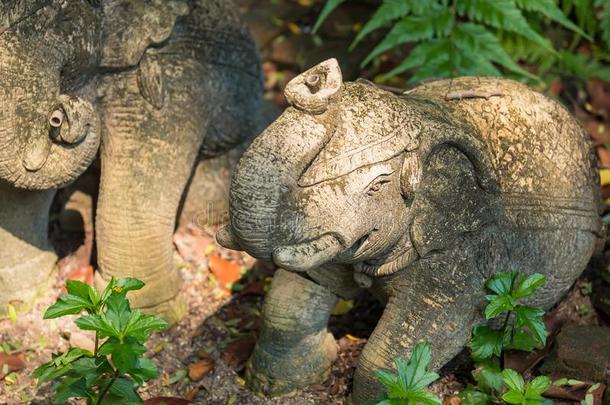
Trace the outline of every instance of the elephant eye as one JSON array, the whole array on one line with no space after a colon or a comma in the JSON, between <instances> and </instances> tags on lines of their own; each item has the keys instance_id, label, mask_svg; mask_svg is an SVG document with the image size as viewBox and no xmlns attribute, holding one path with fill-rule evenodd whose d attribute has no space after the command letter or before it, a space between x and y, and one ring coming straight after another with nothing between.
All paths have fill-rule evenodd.
<instances>
[{"instance_id":1,"label":"elephant eye","mask_svg":"<svg viewBox=\"0 0 610 405\"><path fill-rule=\"evenodd\" d=\"M371 196L383 189L386 184L390 183L390 179L384 177L376 179L377 180L373 181L367 189L366 194L370 196Z\"/></svg>"}]
</instances>

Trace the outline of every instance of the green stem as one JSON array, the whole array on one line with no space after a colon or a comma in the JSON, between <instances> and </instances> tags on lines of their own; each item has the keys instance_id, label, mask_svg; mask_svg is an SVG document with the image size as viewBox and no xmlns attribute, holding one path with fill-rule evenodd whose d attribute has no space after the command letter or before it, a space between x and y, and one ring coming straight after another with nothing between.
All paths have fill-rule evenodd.
<instances>
[{"instance_id":1,"label":"green stem","mask_svg":"<svg viewBox=\"0 0 610 405\"><path fill-rule=\"evenodd\" d=\"M100 405L102 404L102 400L108 392L111 387L115 381L118 375L118 373L119 372L115 371L114 375L109 383L103 390L97 400L96 405Z\"/></svg>"},{"instance_id":2,"label":"green stem","mask_svg":"<svg viewBox=\"0 0 610 405\"><path fill-rule=\"evenodd\" d=\"M98 352L99 340L99 336L97 331L96 330L95 337L94 353L94 357L97 357Z\"/></svg>"}]
</instances>

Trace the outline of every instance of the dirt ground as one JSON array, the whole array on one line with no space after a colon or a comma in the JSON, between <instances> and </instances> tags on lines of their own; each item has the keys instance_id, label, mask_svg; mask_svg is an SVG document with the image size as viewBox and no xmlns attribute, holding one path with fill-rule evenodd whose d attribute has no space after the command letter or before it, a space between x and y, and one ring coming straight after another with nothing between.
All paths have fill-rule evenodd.
<instances>
[{"instance_id":1,"label":"dirt ground","mask_svg":"<svg viewBox=\"0 0 610 405\"><path fill-rule=\"evenodd\" d=\"M150 338L148 354L160 368L160 377L150 382L139 391L144 400L162 396L184 398L200 404L347 404L355 363L382 310L381 306L370 297L364 296L338 306L330 324L340 349L329 378L322 384L281 399L266 399L255 396L244 386L243 367L254 345L260 325L260 313L263 296L274 270L245 255L223 249L213 239L215 227L200 229L192 225L178 229L174 238L176 264L182 271L188 314L179 324ZM0 321L0 348L23 361L17 369L4 374L0 369L0 404L50 403L49 385L38 387L30 375L37 366L51 359L51 353L67 350L71 345L86 346L92 344L92 337L77 330L70 317L47 321L42 320L43 311L58 297L67 278L91 281L95 258L91 243L92 225L85 220L85 230L72 228L62 221L61 204L55 206L51 237L61 258L56 282L31 312ZM350 70L363 55L345 53L353 28L375 8L365 3L352 10L340 11L333 24L326 27L324 46L320 46L308 33L319 10L319 0L238 0L239 4L260 48L264 60L266 99L281 108L285 106L282 90L286 83L306 66L330 56L337 56L347 68L345 76L351 79L358 75L369 77L374 73ZM584 94L573 90L569 83L560 83L552 90L573 105L572 109L594 136L602 166L610 166L610 154L604 145L610 144L610 124L600 131L600 125L607 124L610 110L610 87L597 83L587 83ZM595 310L590 289L599 281L598 273L608 265L603 259L585 273L553 313L553 321L592 325L608 325L608 319ZM446 404L455 404L452 397L470 381L470 365L467 360L446 367L440 380L431 389L443 396ZM94 167L83 181L93 185L96 173ZM91 210L90 199L84 198L84 210Z\"/></svg>"}]
</instances>

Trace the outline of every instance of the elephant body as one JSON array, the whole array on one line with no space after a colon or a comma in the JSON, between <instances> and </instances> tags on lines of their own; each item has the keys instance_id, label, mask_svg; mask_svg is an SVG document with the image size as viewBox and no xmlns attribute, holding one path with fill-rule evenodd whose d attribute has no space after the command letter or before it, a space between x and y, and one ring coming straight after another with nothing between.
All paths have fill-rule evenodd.
<instances>
[{"instance_id":1,"label":"elephant body","mask_svg":"<svg viewBox=\"0 0 610 405\"><path fill-rule=\"evenodd\" d=\"M587 134L561 105L519 83L504 79L469 77L431 82L396 96L365 81L343 83L337 62L331 59L296 77L285 89L291 106L253 142L237 164L230 191L230 224L216 235L221 244L248 252L259 259L275 261L279 268L265 301L261 336L247 366L246 380L255 391L279 396L325 379L337 349L326 324L338 296L349 300L365 288L385 302L385 310L363 351L354 375L353 402L358 404L379 398L384 389L373 373L379 368L392 369L395 357L407 357L416 343L424 339L432 344L434 368L440 368L464 347L474 325L484 321L485 282L494 272L516 270L526 274L540 272L548 279L532 303L548 308L558 301L581 273L603 235L596 163Z\"/></svg>"},{"instance_id":2,"label":"elephant body","mask_svg":"<svg viewBox=\"0 0 610 405\"><path fill-rule=\"evenodd\" d=\"M172 258L172 238L181 198L199 161L224 154L255 135L260 125L258 113L262 96L262 78L259 55L235 5L227 0L131 0L77 1L55 0L36 2L13 0L0 13L0 71L11 73L7 80L0 79L0 90L8 101L0 113L0 150L0 177L10 185L36 192L63 186L76 178L93 160L100 144L101 171L100 190L96 221L99 268L95 281L102 286L112 277L136 276L148 285L133 298L134 305L158 313L171 322L180 318L184 310L179 293L181 280ZM9 300L20 300L19 294L10 294L10 286L0 285ZM224 163L230 166L236 159L233 153ZM0 280L10 269L0 270Z\"/></svg>"}]
</instances>

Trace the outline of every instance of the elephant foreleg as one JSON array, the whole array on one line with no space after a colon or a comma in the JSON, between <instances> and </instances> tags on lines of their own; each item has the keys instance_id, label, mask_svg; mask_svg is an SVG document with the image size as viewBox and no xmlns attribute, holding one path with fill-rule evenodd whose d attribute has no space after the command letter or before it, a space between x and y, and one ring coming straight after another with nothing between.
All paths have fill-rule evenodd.
<instances>
[{"instance_id":1,"label":"elephant foreleg","mask_svg":"<svg viewBox=\"0 0 610 405\"><path fill-rule=\"evenodd\" d=\"M354 376L352 400L354 404L362 404L379 398L384 392L384 388L373 372L379 369L394 370L394 360L398 358L408 359L414 346L422 340L431 343L433 362L431 369L437 369L444 365L462 350L470 336L472 327L478 318L478 309L483 299L482 281L477 289L472 285L478 282L472 277L464 279L459 271L454 272L452 277L447 277L447 271L442 272L430 267L425 269L428 277L423 277L421 269L401 274L390 282L389 300L382 316L362 353Z\"/></svg>"},{"instance_id":2,"label":"elephant foreleg","mask_svg":"<svg viewBox=\"0 0 610 405\"><path fill-rule=\"evenodd\" d=\"M266 298L263 310L263 327L253 354L247 363L246 376L247 383L254 391L272 396L284 395L313 384L324 381L337 354L337 347L333 337L327 330L327 322L338 297L328 289L298 274L279 269L274 276L270 291Z\"/></svg>"}]
</instances>

